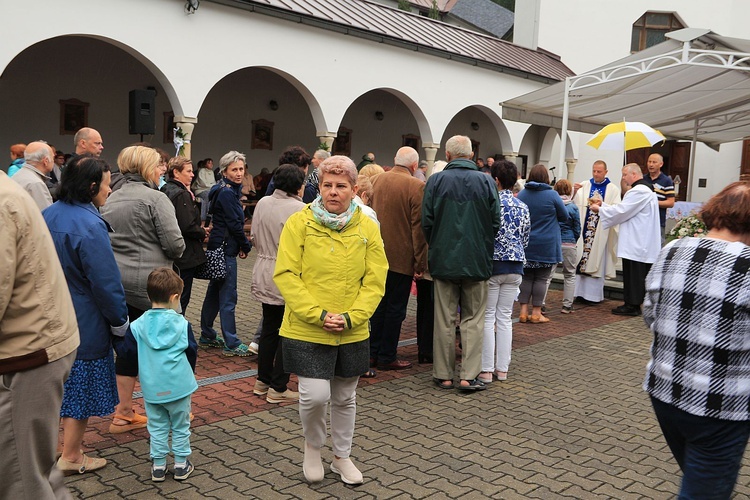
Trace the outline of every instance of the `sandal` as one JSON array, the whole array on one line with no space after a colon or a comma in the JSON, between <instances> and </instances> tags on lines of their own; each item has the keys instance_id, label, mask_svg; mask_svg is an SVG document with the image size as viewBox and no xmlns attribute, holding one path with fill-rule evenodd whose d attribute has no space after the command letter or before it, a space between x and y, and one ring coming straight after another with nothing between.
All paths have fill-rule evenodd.
<instances>
[{"instance_id":1,"label":"sandal","mask_svg":"<svg viewBox=\"0 0 750 500\"><path fill-rule=\"evenodd\" d=\"M550 319L543 315L537 316L532 315L529 319L530 323L535 324L545 323L550 322Z\"/></svg>"},{"instance_id":2,"label":"sandal","mask_svg":"<svg viewBox=\"0 0 750 500\"><path fill-rule=\"evenodd\" d=\"M109 429L109 432L113 434L117 434L126 432L137 429L144 428L147 426L148 417L134 413L133 417L128 417L121 415L115 415ZM128 422L127 424L115 424L114 419L119 419Z\"/></svg>"},{"instance_id":3,"label":"sandal","mask_svg":"<svg viewBox=\"0 0 750 500\"><path fill-rule=\"evenodd\" d=\"M481 373L477 378L481 383L487 384L491 383L493 380L493 372L489 371L485 372L481 372Z\"/></svg>"},{"instance_id":4,"label":"sandal","mask_svg":"<svg viewBox=\"0 0 750 500\"><path fill-rule=\"evenodd\" d=\"M78 463L66 461L61 457L57 462L58 469L66 476L77 474L82 474L100 469L107 465L107 459L93 458L82 453L82 462Z\"/></svg>"},{"instance_id":5,"label":"sandal","mask_svg":"<svg viewBox=\"0 0 750 500\"><path fill-rule=\"evenodd\" d=\"M518 323L526 323L528 320L528 316L526 315L519 315L518 321L520 322Z\"/></svg>"},{"instance_id":6,"label":"sandal","mask_svg":"<svg viewBox=\"0 0 750 500\"><path fill-rule=\"evenodd\" d=\"M373 369L369 369L368 371L361 375L360 374L360 378L374 378L377 376L377 372Z\"/></svg>"},{"instance_id":7,"label":"sandal","mask_svg":"<svg viewBox=\"0 0 750 500\"><path fill-rule=\"evenodd\" d=\"M433 378L433 381L439 388L448 390L453 389L454 385L452 380L445 380L441 379Z\"/></svg>"},{"instance_id":8,"label":"sandal","mask_svg":"<svg viewBox=\"0 0 750 500\"><path fill-rule=\"evenodd\" d=\"M473 379L475 380L465 381L469 384L465 386L460 384L457 387L459 391L464 392L472 392L484 390L488 387L478 379Z\"/></svg>"}]
</instances>

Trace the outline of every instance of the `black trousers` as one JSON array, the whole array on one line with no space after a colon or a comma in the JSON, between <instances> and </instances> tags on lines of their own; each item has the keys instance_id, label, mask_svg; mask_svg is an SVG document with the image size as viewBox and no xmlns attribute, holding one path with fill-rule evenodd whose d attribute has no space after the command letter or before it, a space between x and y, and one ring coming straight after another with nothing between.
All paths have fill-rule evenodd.
<instances>
[{"instance_id":1,"label":"black trousers","mask_svg":"<svg viewBox=\"0 0 750 500\"><path fill-rule=\"evenodd\" d=\"M402 323L405 319L411 285L413 277L399 273L388 271L385 288L385 293L381 301L371 319L370 355L376 362L386 364L395 361Z\"/></svg>"},{"instance_id":2,"label":"black trousers","mask_svg":"<svg viewBox=\"0 0 750 500\"><path fill-rule=\"evenodd\" d=\"M434 286L432 281L424 279L416 280L417 290L417 301L416 324L417 335L418 353L432 358L433 353L434 307Z\"/></svg>"},{"instance_id":3,"label":"black trousers","mask_svg":"<svg viewBox=\"0 0 750 500\"><path fill-rule=\"evenodd\" d=\"M138 375L138 361L137 355L130 358L117 356L115 362L115 371L116 375L135 377ZM134 307L127 303L127 305L129 320L131 323L145 313L145 311Z\"/></svg>"},{"instance_id":4,"label":"black trousers","mask_svg":"<svg viewBox=\"0 0 750 500\"><path fill-rule=\"evenodd\" d=\"M175 269L179 274L184 284L183 290L180 299L183 317L185 314L190 301L194 278L197 267L193 267L186 269Z\"/></svg>"},{"instance_id":5,"label":"black trousers","mask_svg":"<svg viewBox=\"0 0 750 500\"><path fill-rule=\"evenodd\" d=\"M624 301L626 305L634 307L640 307L643 302L645 295L645 283L646 277L652 265L650 264L622 258L623 272L623 287Z\"/></svg>"},{"instance_id":6,"label":"black trousers","mask_svg":"<svg viewBox=\"0 0 750 500\"><path fill-rule=\"evenodd\" d=\"M258 351L258 380L262 381L278 392L286 392L289 379L289 374L284 371L283 364L283 357L279 330L283 320L285 306L262 303L263 316L261 333Z\"/></svg>"}]
</instances>

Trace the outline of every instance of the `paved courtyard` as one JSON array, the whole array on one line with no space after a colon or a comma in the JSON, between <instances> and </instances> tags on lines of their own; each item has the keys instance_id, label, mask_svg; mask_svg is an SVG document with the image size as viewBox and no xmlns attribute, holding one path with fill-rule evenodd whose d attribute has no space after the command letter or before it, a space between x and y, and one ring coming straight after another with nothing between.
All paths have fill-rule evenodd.
<instances>
[{"instance_id":1,"label":"paved courtyard","mask_svg":"<svg viewBox=\"0 0 750 500\"><path fill-rule=\"evenodd\" d=\"M146 429L110 436L107 419L92 419L83 446L111 462L104 470L65 480L72 492L80 498L273 499L370 498L374 499L507 498L569 498L672 499L679 487L679 469L667 450L641 384L651 338L641 318L621 319L608 312L617 303L608 301L596 306L578 306L574 315L559 315L561 292L552 290L548 297L551 322L545 325L515 324L513 358L508 382L494 382L486 391L468 395L438 389L432 384L430 365L417 365L413 297L404 326L400 356L414 362L414 368L399 372L379 372L376 379L361 380L358 395L358 413L352 457L365 475L365 483L355 487L345 485L330 471L322 483L308 486L301 472L303 438L296 404L272 405L252 395L257 358L223 358L218 351L200 351L197 375L201 386L193 398L192 460L197 469L188 480L179 484L169 474L165 483L151 483ZM253 254L240 264L239 333L248 342L258 323L261 309L249 294ZM205 283L198 283L187 315L196 326ZM750 469L744 466L734 495L738 498L750 498ZM332 458L329 446L323 452L324 460Z\"/></svg>"}]
</instances>

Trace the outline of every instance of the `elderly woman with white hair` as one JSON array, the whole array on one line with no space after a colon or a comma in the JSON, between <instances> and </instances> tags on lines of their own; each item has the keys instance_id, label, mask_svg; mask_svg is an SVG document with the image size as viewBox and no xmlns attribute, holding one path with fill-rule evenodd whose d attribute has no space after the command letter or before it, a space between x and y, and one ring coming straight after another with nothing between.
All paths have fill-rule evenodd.
<instances>
[{"instance_id":1,"label":"elderly woman with white hair","mask_svg":"<svg viewBox=\"0 0 750 500\"><path fill-rule=\"evenodd\" d=\"M326 413L330 405L330 424L334 457L330 467L346 484L361 484L364 477L350 459L356 412L356 389L359 376L369 369L369 320L383 296L388 265L378 225L365 215L354 201L357 190L357 172L354 163L345 156L333 156L320 164L320 196L304 209L290 216L285 225L280 238L274 280L284 298L286 306L280 331L285 371L297 373L299 381L299 411L305 438L303 472L307 482L319 482L325 477L320 452L326 440Z\"/></svg>"},{"instance_id":2,"label":"elderly woman with white hair","mask_svg":"<svg viewBox=\"0 0 750 500\"><path fill-rule=\"evenodd\" d=\"M246 156L236 151L230 151L220 158L220 170L222 177L209 193L209 211L212 216L213 226L209 236L207 251L223 248L226 265L226 277L222 279L211 279L208 286L201 311L201 333L198 345L204 348L221 348L223 356L250 356L249 347L240 340L236 332L236 321L235 312L237 301L237 257L245 260L252 247L244 231L244 222L245 218L241 201L242 182L246 166ZM222 337L219 337L213 326L217 315L220 317Z\"/></svg>"}]
</instances>

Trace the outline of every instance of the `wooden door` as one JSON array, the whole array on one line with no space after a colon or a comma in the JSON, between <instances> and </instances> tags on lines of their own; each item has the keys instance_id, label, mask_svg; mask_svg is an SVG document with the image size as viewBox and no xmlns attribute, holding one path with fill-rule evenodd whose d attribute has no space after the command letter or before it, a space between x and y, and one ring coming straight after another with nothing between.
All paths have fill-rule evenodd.
<instances>
[{"instance_id":1,"label":"wooden door","mask_svg":"<svg viewBox=\"0 0 750 500\"><path fill-rule=\"evenodd\" d=\"M676 194L676 201L686 201L690 164L691 143L687 142L675 142L672 146L672 152L669 163L664 165L663 172L672 177L673 181L679 175L680 184L675 184Z\"/></svg>"},{"instance_id":2,"label":"wooden door","mask_svg":"<svg viewBox=\"0 0 750 500\"><path fill-rule=\"evenodd\" d=\"M741 163L740 176L739 180L744 181L750 180L750 139L743 140L742 149Z\"/></svg>"}]
</instances>

